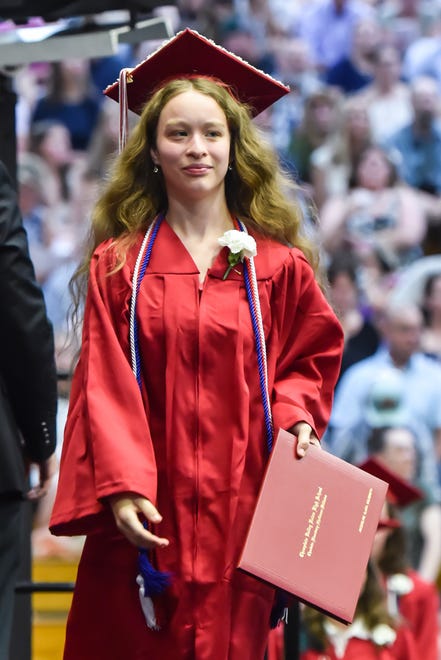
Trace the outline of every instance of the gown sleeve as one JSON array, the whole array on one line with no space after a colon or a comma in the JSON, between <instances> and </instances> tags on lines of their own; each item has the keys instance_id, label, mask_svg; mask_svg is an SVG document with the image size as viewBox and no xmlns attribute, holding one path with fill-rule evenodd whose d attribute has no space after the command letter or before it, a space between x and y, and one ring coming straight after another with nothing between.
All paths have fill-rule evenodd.
<instances>
[{"instance_id":1,"label":"gown sleeve","mask_svg":"<svg viewBox=\"0 0 441 660\"><path fill-rule=\"evenodd\" d=\"M145 404L130 365L128 311L131 285L127 266L113 274L109 274L112 268L113 252L109 246L103 245L95 253L91 263L83 327L83 335L80 359L75 372L64 438L58 489L51 521L51 532L61 534L88 533L99 525L100 519L108 514L105 498L115 493L131 491L155 501L157 480L155 459Z\"/></svg>"},{"instance_id":2,"label":"gown sleeve","mask_svg":"<svg viewBox=\"0 0 441 660\"><path fill-rule=\"evenodd\" d=\"M397 660L418 660L419 656L414 636L410 629L404 625L400 625L397 631L397 637L391 649L393 657Z\"/></svg>"},{"instance_id":3,"label":"gown sleeve","mask_svg":"<svg viewBox=\"0 0 441 660\"><path fill-rule=\"evenodd\" d=\"M317 282L312 269L303 255L298 249L292 249L276 279L273 293L277 311L277 345L271 347L275 373L272 395L272 408L275 428L288 429L301 420L308 422L320 438L325 430L330 415L335 385L339 374L343 347L343 334L341 326Z\"/></svg>"},{"instance_id":4,"label":"gown sleeve","mask_svg":"<svg viewBox=\"0 0 441 660\"><path fill-rule=\"evenodd\" d=\"M424 581L414 570L407 572L414 582L414 587L409 593L402 596L399 601L400 613L405 621L407 621L413 632L421 656L426 660L437 660L438 656L437 649L439 629L438 622L438 616L440 600L438 591L435 584Z\"/></svg>"}]
</instances>

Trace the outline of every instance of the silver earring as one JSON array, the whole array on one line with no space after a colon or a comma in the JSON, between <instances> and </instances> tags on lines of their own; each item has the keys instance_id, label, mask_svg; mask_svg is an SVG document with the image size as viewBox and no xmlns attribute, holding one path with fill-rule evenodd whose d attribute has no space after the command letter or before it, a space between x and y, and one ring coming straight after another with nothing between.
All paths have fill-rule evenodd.
<instances>
[{"instance_id":1,"label":"silver earring","mask_svg":"<svg viewBox=\"0 0 441 660\"><path fill-rule=\"evenodd\" d=\"M153 173L157 174L159 171L159 169L157 165L155 165L153 169Z\"/></svg>"},{"instance_id":2,"label":"silver earring","mask_svg":"<svg viewBox=\"0 0 441 660\"><path fill-rule=\"evenodd\" d=\"M233 165L230 163L228 166L228 170L231 171L233 170Z\"/></svg>"}]
</instances>

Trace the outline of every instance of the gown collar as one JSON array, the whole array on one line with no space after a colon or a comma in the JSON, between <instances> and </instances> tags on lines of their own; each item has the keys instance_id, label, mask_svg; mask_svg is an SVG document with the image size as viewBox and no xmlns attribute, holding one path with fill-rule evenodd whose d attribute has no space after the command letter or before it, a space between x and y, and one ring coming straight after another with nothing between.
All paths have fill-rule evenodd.
<instances>
[{"instance_id":1,"label":"gown collar","mask_svg":"<svg viewBox=\"0 0 441 660\"><path fill-rule=\"evenodd\" d=\"M152 251L151 257L148 268L149 273L186 274L199 274L199 271L193 259L184 244L165 219L161 224L158 232L157 241L161 244L161 249L157 249ZM228 248L226 247L220 249L207 273L207 277L222 278L228 265ZM243 280L242 264L239 264L229 272L228 279L236 279Z\"/></svg>"}]
</instances>

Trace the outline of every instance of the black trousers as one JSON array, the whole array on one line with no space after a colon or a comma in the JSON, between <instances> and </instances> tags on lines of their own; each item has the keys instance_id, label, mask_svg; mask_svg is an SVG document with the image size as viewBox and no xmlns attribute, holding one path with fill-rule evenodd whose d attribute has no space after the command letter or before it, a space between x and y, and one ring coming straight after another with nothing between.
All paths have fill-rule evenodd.
<instances>
[{"instance_id":1,"label":"black trousers","mask_svg":"<svg viewBox=\"0 0 441 660\"><path fill-rule=\"evenodd\" d=\"M22 530L21 519L23 501L18 499L4 499L0 498L0 659L5 660L9 659L9 652L12 623L14 611L15 589L20 563L21 534Z\"/></svg>"}]
</instances>

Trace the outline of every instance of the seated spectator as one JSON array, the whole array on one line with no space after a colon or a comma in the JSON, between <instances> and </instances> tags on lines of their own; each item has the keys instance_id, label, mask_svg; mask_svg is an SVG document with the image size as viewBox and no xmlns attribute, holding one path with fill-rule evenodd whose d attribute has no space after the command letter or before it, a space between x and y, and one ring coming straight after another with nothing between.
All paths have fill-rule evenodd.
<instances>
[{"instance_id":1,"label":"seated spectator","mask_svg":"<svg viewBox=\"0 0 441 660\"><path fill-rule=\"evenodd\" d=\"M370 310L363 306L362 298L357 279L357 263L351 254L345 252L334 256L327 268L327 276L329 284L328 296L331 304L338 317L343 328L345 338L340 377L353 364L373 354L379 348L380 335L371 317Z\"/></svg>"},{"instance_id":2,"label":"seated spectator","mask_svg":"<svg viewBox=\"0 0 441 660\"><path fill-rule=\"evenodd\" d=\"M303 119L298 127L292 133L287 152L287 156L295 174L296 180L307 184L311 183L311 154L333 136L340 120L340 94L329 87L322 87L312 92L305 100Z\"/></svg>"},{"instance_id":3,"label":"seated spectator","mask_svg":"<svg viewBox=\"0 0 441 660\"><path fill-rule=\"evenodd\" d=\"M29 152L39 157L45 163L45 168L50 170L51 176L54 183L53 190L53 195L51 201L52 206L69 201L70 196L69 175L73 166L80 163L80 159L76 157L72 147L70 135L69 131L62 122L55 120L41 120L32 124L29 136Z\"/></svg>"},{"instance_id":4,"label":"seated spectator","mask_svg":"<svg viewBox=\"0 0 441 660\"><path fill-rule=\"evenodd\" d=\"M321 236L324 249L331 254L342 249L352 250L362 262L369 261L371 255L380 255L392 270L411 262L422 254L421 245L427 229L426 209L416 191L401 183L397 176L395 165L384 150L377 146L372 145L363 151L355 165L352 188L348 194L331 197L326 201L321 210Z\"/></svg>"},{"instance_id":5,"label":"seated spectator","mask_svg":"<svg viewBox=\"0 0 441 660\"><path fill-rule=\"evenodd\" d=\"M55 176L43 158L33 153L25 152L19 154L17 165L18 201L29 243L29 250L32 258L36 276L38 283L43 286L52 271L57 265L58 259L53 248L57 238L57 231L59 219L63 214L57 202L58 183Z\"/></svg>"},{"instance_id":6,"label":"seated spectator","mask_svg":"<svg viewBox=\"0 0 441 660\"><path fill-rule=\"evenodd\" d=\"M205 0L179 0L178 7L178 17L174 17L174 23L176 27L176 31L183 29L187 27L199 31L208 38L213 38L214 35L212 34L216 27L214 24L210 9L212 10L215 5L227 6L228 10L231 3L221 2L212 3ZM227 19L234 13L232 10L225 13ZM135 61L140 61L138 56ZM171 6L164 3L165 6Z\"/></svg>"},{"instance_id":7,"label":"seated spectator","mask_svg":"<svg viewBox=\"0 0 441 660\"><path fill-rule=\"evenodd\" d=\"M305 41L299 38L290 37L271 38L269 46L274 58L274 65L273 76L277 79L290 86L291 92L272 106L272 142L281 155L285 156L288 148L290 137L293 131L300 123L303 117L305 101L313 92L322 87L322 83L312 63L311 54Z\"/></svg>"},{"instance_id":8,"label":"seated spectator","mask_svg":"<svg viewBox=\"0 0 441 660\"><path fill-rule=\"evenodd\" d=\"M439 314L439 283L441 279L441 254L433 254L422 257L400 271L399 276L390 295L390 304L403 306L408 304L417 305L422 311L424 320L421 341L421 350L427 355L437 360L441 360L441 334Z\"/></svg>"},{"instance_id":9,"label":"seated spectator","mask_svg":"<svg viewBox=\"0 0 441 660\"><path fill-rule=\"evenodd\" d=\"M381 34L380 33L379 24L371 18L366 18L360 20L356 25L352 38L351 50L349 54L345 55L333 66L328 69L325 75L325 80L328 85L339 87L342 92L349 94L360 90L372 82L373 76L373 64L374 54L379 42Z\"/></svg>"},{"instance_id":10,"label":"seated spectator","mask_svg":"<svg viewBox=\"0 0 441 660\"><path fill-rule=\"evenodd\" d=\"M372 142L370 124L367 109L364 103L355 97L350 97L342 102L342 120L335 131L326 142L312 153L310 159L310 175L313 191L314 200L319 211L327 199L336 195L346 195L350 187L356 165L361 154Z\"/></svg>"},{"instance_id":11,"label":"seated spectator","mask_svg":"<svg viewBox=\"0 0 441 660\"><path fill-rule=\"evenodd\" d=\"M15 122L17 149L17 153L21 153L27 151L29 147L28 143L33 109L39 98L46 93L47 87L47 80L50 69L49 63L45 62L34 62L15 71L14 80L14 88L17 95L17 99L15 107Z\"/></svg>"},{"instance_id":12,"label":"seated spectator","mask_svg":"<svg viewBox=\"0 0 441 660\"><path fill-rule=\"evenodd\" d=\"M441 366L420 352L420 341L423 323L422 313L417 306L409 304L387 308L379 326L382 342L377 352L348 368L337 385L330 422L325 438L332 452L345 459L358 464L367 458L367 439L372 429L380 426L404 424L415 431L420 459L417 476L435 488L439 487L437 463L440 459L441 435Z\"/></svg>"},{"instance_id":13,"label":"seated spectator","mask_svg":"<svg viewBox=\"0 0 441 660\"><path fill-rule=\"evenodd\" d=\"M373 466L377 463L380 467L384 466L391 474L391 478L387 479L391 484L390 489L394 492L394 481L392 477L396 476L406 484L417 487L417 494L400 506L398 514L405 534L407 549L407 556L409 564L419 575L423 579L434 584L437 579L441 566L441 516L440 493L439 488L434 488L422 479L416 477L417 467L417 438L413 430L400 424L395 426L386 426L377 428L372 431L368 439L367 445L369 457L374 459ZM371 467L368 471L373 472Z\"/></svg>"},{"instance_id":14,"label":"seated spectator","mask_svg":"<svg viewBox=\"0 0 441 660\"><path fill-rule=\"evenodd\" d=\"M398 162L398 169L400 177L411 186L433 195L439 195L441 191L441 124L440 117L441 97L438 86L435 80L427 76L414 78L410 86L413 115L410 121L398 131L392 134L385 143L386 148L395 149L401 156Z\"/></svg>"},{"instance_id":15,"label":"seated spectator","mask_svg":"<svg viewBox=\"0 0 441 660\"><path fill-rule=\"evenodd\" d=\"M240 21L237 17L233 17L230 22L223 25L221 37L221 43L223 47L241 57L251 64L263 70L272 70L274 65L273 58L269 48L266 32L266 25L256 19L251 12L245 21Z\"/></svg>"},{"instance_id":16,"label":"seated spectator","mask_svg":"<svg viewBox=\"0 0 441 660\"><path fill-rule=\"evenodd\" d=\"M385 34L387 34L389 42L393 44L398 50L401 56L405 53L408 46L421 36L424 21L427 17L427 10L432 3L419 0L384 0L375 6L378 20L382 26Z\"/></svg>"},{"instance_id":17,"label":"seated spectator","mask_svg":"<svg viewBox=\"0 0 441 660\"><path fill-rule=\"evenodd\" d=\"M350 52L352 38L356 25L362 17L374 17L374 9L362 0L315 0L305 6L299 17L297 31L300 37L306 40L312 52L315 65L320 71L325 72Z\"/></svg>"},{"instance_id":18,"label":"seated spectator","mask_svg":"<svg viewBox=\"0 0 441 660\"><path fill-rule=\"evenodd\" d=\"M300 660L321 660L325 659L356 660L373 660L377 659L388 660L398 659L403 660L418 660L418 656L414 637L407 625L388 612L385 592L379 578L378 572L372 562L368 562L366 577L358 602L353 622L347 625L329 617L319 611L309 607L302 608L302 619L304 635Z\"/></svg>"},{"instance_id":19,"label":"seated spectator","mask_svg":"<svg viewBox=\"0 0 441 660\"><path fill-rule=\"evenodd\" d=\"M358 93L365 103L368 109L373 139L378 143L383 143L393 134L411 121L412 111L409 86L401 80L401 60L399 50L392 45L385 43L376 49L373 59L373 81Z\"/></svg>"},{"instance_id":20,"label":"seated spectator","mask_svg":"<svg viewBox=\"0 0 441 660\"><path fill-rule=\"evenodd\" d=\"M296 34L299 19L304 10L304 7L308 0L299 0L296 2L286 2L286 0L267 0L273 23L277 26L280 32L282 32L287 36L292 36Z\"/></svg>"},{"instance_id":21,"label":"seated spectator","mask_svg":"<svg viewBox=\"0 0 441 660\"><path fill-rule=\"evenodd\" d=\"M421 31L417 38L409 42L403 54L403 60L402 71L403 79L410 83L416 78L420 76L429 76L435 78L441 93L441 51L440 46L441 24L441 7L439 3L435 2L430 2L426 3L420 3L420 19Z\"/></svg>"},{"instance_id":22,"label":"seated spectator","mask_svg":"<svg viewBox=\"0 0 441 660\"><path fill-rule=\"evenodd\" d=\"M64 124L69 131L73 150L83 151L88 148L91 136L98 121L101 99L93 85L90 69L90 62L85 59L69 59L51 64L51 74L49 78L47 93L37 101L32 114L32 124L41 120L57 120Z\"/></svg>"},{"instance_id":23,"label":"seated spectator","mask_svg":"<svg viewBox=\"0 0 441 660\"><path fill-rule=\"evenodd\" d=\"M92 172L102 178L107 175L109 167L113 161L118 152L119 144L119 114L120 110L119 105L109 98L105 97L103 102L99 120L92 135L85 159L83 172ZM129 113L128 120L129 133L135 125L137 116L133 113Z\"/></svg>"}]
</instances>

